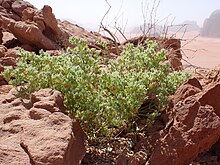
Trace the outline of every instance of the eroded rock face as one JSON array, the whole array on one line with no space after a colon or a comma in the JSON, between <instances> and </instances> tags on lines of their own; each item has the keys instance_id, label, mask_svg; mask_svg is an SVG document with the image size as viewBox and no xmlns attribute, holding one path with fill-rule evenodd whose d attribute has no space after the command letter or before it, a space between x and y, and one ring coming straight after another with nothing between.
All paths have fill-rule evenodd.
<instances>
[{"instance_id":1,"label":"eroded rock face","mask_svg":"<svg viewBox=\"0 0 220 165\"><path fill-rule=\"evenodd\" d=\"M4 28L6 28L13 33L13 34L21 43L26 44L33 45L37 47L37 48L48 49L54 49L58 48L54 42L45 36L42 32L36 25L32 24L28 24L24 22L20 21L15 21L11 19L4 17L2 17L2 19L4 23Z\"/></svg>"},{"instance_id":2,"label":"eroded rock face","mask_svg":"<svg viewBox=\"0 0 220 165\"><path fill-rule=\"evenodd\" d=\"M220 36L220 10L217 10L215 11L211 14L209 18L208 18L204 21L202 30L201 31L201 35L207 37L215 37L219 38Z\"/></svg>"},{"instance_id":3,"label":"eroded rock face","mask_svg":"<svg viewBox=\"0 0 220 165\"><path fill-rule=\"evenodd\" d=\"M169 129L169 131L167 135L163 137L155 148L147 164L159 164L163 165L168 164L173 165L180 164L178 165L188 164L195 159L198 154L199 153L210 149L213 144L219 139L220 133L220 121L219 117L214 112L213 108L209 106L201 106L199 102L193 97L189 97L183 101L179 103L180 105L174 107L175 112L176 111L174 119L173 124Z\"/></svg>"},{"instance_id":4,"label":"eroded rock face","mask_svg":"<svg viewBox=\"0 0 220 165\"><path fill-rule=\"evenodd\" d=\"M212 165L219 165L220 163L219 164L220 151L219 153L220 149L220 139L217 143L212 146L210 150L206 152L200 153L196 159L192 162L191 163L192 165L196 164L194 165L201 165L205 164Z\"/></svg>"},{"instance_id":5,"label":"eroded rock face","mask_svg":"<svg viewBox=\"0 0 220 165\"><path fill-rule=\"evenodd\" d=\"M196 94L201 92L202 91L202 87L199 81L195 78L190 78L192 79L187 80L181 87L176 90L178 91L176 91L174 96L170 96L172 97L172 101L174 105L178 103L180 101L185 99L190 96L192 96Z\"/></svg>"},{"instance_id":6,"label":"eroded rock face","mask_svg":"<svg viewBox=\"0 0 220 165\"><path fill-rule=\"evenodd\" d=\"M215 111L215 112L219 117L220 115L220 100L219 96L220 92L220 84L218 83L214 84L210 84L212 85L208 86L207 91L204 92L199 95L199 101L201 104L202 105L209 105L213 107Z\"/></svg>"},{"instance_id":7,"label":"eroded rock face","mask_svg":"<svg viewBox=\"0 0 220 165\"><path fill-rule=\"evenodd\" d=\"M34 8L33 5L32 5L26 1L20 0L14 0L14 1L11 6L11 7L13 11L14 12L20 17L22 17L22 12L28 7Z\"/></svg>"},{"instance_id":8,"label":"eroded rock face","mask_svg":"<svg viewBox=\"0 0 220 165\"><path fill-rule=\"evenodd\" d=\"M157 164L166 165L166 164L173 165L181 165L188 164L196 158L198 154L208 150L219 140L220 136L220 127L219 104L219 94L220 96L219 84L213 84L210 88L208 85L205 89L201 90L201 86L196 79L192 79L180 87L172 99L173 103L167 113L169 115L168 120L164 120L167 124L165 129L161 131L161 135L162 135L156 143L151 155L149 159L146 164L157 165Z\"/></svg>"},{"instance_id":9,"label":"eroded rock face","mask_svg":"<svg viewBox=\"0 0 220 165\"><path fill-rule=\"evenodd\" d=\"M0 27L10 32L20 41L23 46L24 44L26 49L28 44L28 50L30 50L29 47L34 48L36 52L41 49L48 50L58 50L70 46L74 46L69 43L70 36L74 36L78 38L83 38L87 40L90 46L96 45L96 41L102 38L103 39L112 44L113 42L109 39L102 36L98 34L91 33L82 28L67 21L61 21L56 19L51 7L46 5L40 10L37 9L30 4L22 0L17 0L9 1L3 0L5 1L0 2Z\"/></svg>"},{"instance_id":10,"label":"eroded rock face","mask_svg":"<svg viewBox=\"0 0 220 165\"><path fill-rule=\"evenodd\" d=\"M0 164L30 164L49 165L53 164L64 165L75 165L79 164L85 153L84 140L85 135L77 121L64 114L63 112L65 108L62 103L63 101L63 97L59 92L48 89L43 89L33 94L30 100L24 101L12 94L12 92L0 94Z\"/></svg>"},{"instance_id":11,"label":"eroded rock face","mask_svg":"<svg viewBox=\"0 0 220 165\"><path fill-rule=\"evenodd\" d=\"M5 17L11 18L17 21L21 20L21 18L23 10L27 8L27 7L31 7L33 8L35 7L26 1L18 0L1 0L0 3L0 15L4 16Z\"/></svg>"},{"instance_id":12,"label":"eroded rock face","mask_svg":"<svg viewBox=\"0 0 220 165\"><path fill-rule=\"evenodd\" d=\"M51 7L45 5L42 10L38 10L28 3L21 0L17 0L9 4L10 8L7 10L5 6L2 6L4 12L5 13L1 15L0 19L2 23L2 27L7 30L11 32L22 44L27 44L31 46L36 47L36 49L45 49L43 50L59 49L65 46L68 46L68 40L70 36L66 31L58 27L58 23L52 11ZM19 17L18 20L10 16L11 11Z\"/></svg>"}]
</instances>

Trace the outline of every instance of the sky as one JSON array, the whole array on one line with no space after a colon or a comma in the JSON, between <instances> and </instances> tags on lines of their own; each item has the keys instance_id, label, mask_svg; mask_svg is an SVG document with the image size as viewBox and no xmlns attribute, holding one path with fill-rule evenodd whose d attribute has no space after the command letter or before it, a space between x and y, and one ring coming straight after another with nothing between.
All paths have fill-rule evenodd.
<instances>
[{"instance_id":1,"label":"sky","mask_svg":"<svg viewBox=\"0 0 220 165\"><path fill-rule=\"evenodd\" d=\"M210 16L212 12L220 8L220 0L157 0L107 0L111 7L111 8L108 14L105 18L103 22L104 26L114 26L116 21L118 27L127 28L131 28L142 25L144 22L144 18L149 20L150 16L150 11L152 11L153 3L155 1L157 6L158 1L160 6L155 7L153 14L153 19L155 19L158 24L164 24L164 22L171 24L178 24L183 22L187 20L192 21L196 21L200 27L203 25L203 21ZM109 7L105 0L41 0L25 0L32 4L40 10L44 5L50 5L52 8L56 18L63 19L70 19L76 23L88 29L96 30L99 26L102 19Z\"/></svg>"}]
</instances>

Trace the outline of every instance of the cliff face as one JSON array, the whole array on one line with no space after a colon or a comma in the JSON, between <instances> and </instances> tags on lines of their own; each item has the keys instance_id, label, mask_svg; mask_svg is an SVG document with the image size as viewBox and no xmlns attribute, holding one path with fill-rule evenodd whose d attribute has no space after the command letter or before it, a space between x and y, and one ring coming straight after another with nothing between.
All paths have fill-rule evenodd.
<instances>
[{"instance_id":1,"label":"cliff face","mask_svg":"<svg viewBox=\"0 0 220 165\"><path fill-rule=\"evenodd\" d=\"M205 37L214 37L219 38L220 36L220 10L217 10L215 11L211 14L209 18L207 18L204 22L203 27L201 31L201 35Z\"/></svg>"}]
</instances>

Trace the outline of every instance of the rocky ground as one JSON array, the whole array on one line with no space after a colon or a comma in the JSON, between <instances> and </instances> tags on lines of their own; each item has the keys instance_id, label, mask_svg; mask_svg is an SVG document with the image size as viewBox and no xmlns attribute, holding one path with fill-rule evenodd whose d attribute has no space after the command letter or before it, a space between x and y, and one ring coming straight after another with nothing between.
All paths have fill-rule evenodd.
<instances>
[{"instance_id":1,"label":"rocky ground","mask_svg":"<svg viewBox=\"0 0 220 165\"><path fill-rule=\"evenodd\" d=\"M141 132L130 134L122 131L117 137L110 139L104 143L91 143L86 140L86 136L81 127L79 122L72 116L68 115L63 104L63 97L61 93L48 89L42 89L32 94L30 99L23 99L19 96L14 88L7 83L1 75L0 78L0 164L60 164L71 165L84 164L109 165L113 164L122 165L156 165L160 164L165 165L183 165L187 164L200 165L206 164L215 165L220 164L220 101L219 97L220 93L220 66L213 69L203 69L187 68L193 75L191 79L184 83L170 99L169 104L163 112L162 116L157 119L155 123L150 125ZM68 46L74 46L69 43L69 37L73 36L86 39L90 47L98 49L103 49L95 43L96 41L102 39L107 41L109 50L112 56L118 56L118 52L125 43L130 42L136 44L148 38L140 37L134 38L123 43L116 43L112 40L97 33L88 32L84 29L78 26L65 21L56 20L50 6L44 6L42 10L39 10L27 2L20 0L0 0L0 72L4 71L4 66L11 66L16 67L16 61L20 47L28 51L32 51L37 52L41 49L47 51L53 55L58 55L58 53ZM180 51L181 45L180 40L176 39L169 39L149 38L157 41L159 45L169 51L167 59L172 69L176 70L183 69L181 61L182 56Z\"/></svg>"},{"instance_id":2,"label":"rocky ground","mask_svg":"<svg viewBox=\"0 0 220 165\"><path fill-rule=\"evenodd\" d=\"M65 114L65 109L63 105L63 96L59 92L48 89L43 89L35 93L33 93L30 100L24 100L16 96L16 91L12 89L9 93L10 86L1 86L0 103L0 164L49 164L78 164L85 155L84 139L85 135L79 123L74 119Z\"/></svg>"}]
</instances>

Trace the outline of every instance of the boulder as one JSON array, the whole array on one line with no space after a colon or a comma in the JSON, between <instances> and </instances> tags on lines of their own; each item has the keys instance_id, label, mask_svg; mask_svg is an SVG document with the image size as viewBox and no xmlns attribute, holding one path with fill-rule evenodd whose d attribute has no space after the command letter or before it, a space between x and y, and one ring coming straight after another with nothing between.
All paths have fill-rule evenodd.
<instances>
[{"instance_id":1,"label":"boulder","mask_svg":"<svg viewBox=\"0 0 220 165\"><path fill-rule=\"evenodd\" d=\"M201 92L202 91L202 87L199 81L195 78L191 78L187 80L181 87L176 90L178 91L176 91L174 96L170 96L172 97L172 101L174 105L178 103L180 101L185 99L190 96L194 95Z\"/></svg>"},{"instance_id":2,"label":"boulder","mask_svg":"<svg viewBox=\"0 0 220 165\"><path fill-rule=\"evenodd\" d=\"M37 92L33 93L30 100L24 100L17 97L12 93L16 92L12 89L9 93L0 93L0 160L0 164L30 164L47 165L56 164L75 165L79 164L85 154L85 150L84 141L85 135L80 125L77 120L68 116L64 113L65 109L63 105L63 97L60 92L49 89L43 89ZM53 105L53 108L48 108L48 105Z\"/></svg>"},{"instance_id":3,"label":"boulder","mask_svg":"<svg viewBox=\"0 0 220 165\"><path fill-rule=\"evenodd\" d=\"M16 59L12 57L3 57L1 58L0 59L0 64L4 66L14 66L12 67L16 66Z\"/></svg>"},{"instance_id":4,"label":"boulder","mask_svg":"<svg viewBox=\"0 0 220 165\"><path fill-rule=\"evenodd\" d=\"M89 44L94 43L99 39L97 38L102 38L101 35L98 36L92 33L87 32L86 30L76 25L71 24L66 21L62 22L57 20L54 15L50 6L45 5L42 10L38 10L32 7L28 6L26 3L20 12L22 11L22 17L20 21L11 18L6 15L1 15L0 20L2 23L3 28L9 31L24 45L30 45L30 47L47 50L54 50L59 49L70 46L69 39L70 36L75 36L79 38L84 38L88 40ZM12 4L20 4L20 2L16 1Z\"/></svg>"},{"instance_id":5,"label":"boulder","mask_svg":"<svg viewBox=\"0 0 220 165\"><path fill-rule=\"evenodd\" d=\"M219 75L220 71L220 65L218 65L212 69L209 70L205 72L205 75L206 79L203 78L204 84L205 85L211 84L214 83L220 83L220 73Z\"/></svg>"},{"instance_id":6,"label":"boulder","mask_svg":"<svg viewBox=\"0 0 220 165\"><path fill-rule=\"evenodd\" d=\"M100 34L89 32L77 25L71 23L67 21L61 21L56 19L54 15L50 6L46 5L40 10L37 9L29 3L25 1L21 0L14 0L12 1L4 0L4 6L0 2L0 27L13 34L19 41L23 46L29 50L37 52L41 49L48 50L58 50L69 47L73 46L69 41L70 36L74 36L78 38L82 38L87 40L89 47L97 47L96 41L101 39L107 41L111 47L114 46L114 42L110 39L106 37L101 36Z\"/></svg>"},{"instance_id":7,"label":"boulder","mask_svg":"<svg viewBox=\"0 0 220 165\"><path fill-rule=\"evenodd\" d=\"M1 15L0 20L2 23L3 28L11 32L22 44L29 45L32 47L37 47L38 49L51 50L59 49L64 46L64 41L68 41L70 36L67 32L63 30L58 27L58 23L53 13L52 12L52 8L48 6L44 6L42 10L38 10L32 6L32 5L21 0L18 0L12 3L12 10L23 19L21 19L19 21L8 16L9 13L6 10L4 15ZM65 45L66 47L69 45Z\"/></svg>"},{"instance_id":8,"label":"boulder","mask_svg":"<svg viewBox=\"0 0 220 165\"><path fill-rule=\"evenodd\" d=\"M9 0L3 0L2 4L1 2L2 7L7 8L5 9L9 9L11 6L11 1Z\"/></svg>"},{"instance_id":9,"label":"boulder","mask_svg":"<svg viewBox=\"0 0 220 165\"><path fill-rule=\"evenodd\" d=\"M6 28L13 33L13 34L21 43L26 44L32 45L36 45L36 47L44 49L56 49L56 44L44 35L42 32L36 25L32 24L28 24L24 22L20 21L15 21L11 19L5 18L7 17L2 17L2 19L4 23L4 27Z\"/></svg>"},{"instance_id":10,"label":"boulder","mask_svg":"<svg viewBox=\"0 0 220 165\"><path fill-rule=\"evenodd\" d=\"M217 10L213 12L210 16L210 17L205 20L203 24L203 28L201 30L201 35L205 37L215 37L219 38L220 36L220 10Z\"/></svg>"},{"instance_id":11,"label":"boulder","mask_svg":"<svg viewBox=\"0 0 220 165\"><path fill-rule=\"evenodd\" d=\"M204 164L213 165L218 165L220 164L219 162L220 154L219 150L220 152L220 138L219 140L216 144L215 143L209 151L199 154L197 158L192 162L190 163L193 165L200 165Z\"/></svg>"},{"instance_id":12,"label":"boulder","mask_svg":"<svg viewBox=\"0 0 220 165\"><path fill-rule=\"evenodd\" d=\"M30 2L19 0L4 0L0 1L0 13L3 17L4 16L8 18L11 18L17 21L20 21L21 19L22 14L23 10L27 8L27 7L31 7L34 8L34 6L29 3Z\"/></svg>"},{"instance_id":13,"label":"boulder","mask_svg":"<svg viewBox=\"0 0 220 165\"><path fill-rule=\"evenodd\" d=\"M200 93L198 97L199 99L199 103L200 101L201 105L209 105L213 107L215 111L215 112L220 118L220 97L219 99L220 91L220 84L218 83L214 83L216 84L212 84L207 87L206 91L201 93L201 95Z\"/></svg>"},{"instance_id":14,"label":"boulder","mask_svg":"<svg viewBox=\"0 0 220 165\"><path fill-rule=\"evenodd\" d=\"M148 160L146 164L153 165L161 164L162 165L171 164L169 165L184 164L189 164L196 159L201 159L201 154L209 150L214 145L219 141L220 137L220 116L219 111L220 107L219 103L220 87L220 83L215 81L205 86L201 86L200 82L195 78L191 78L184 83L176 92L171 98L170 96L170 102L168 108L163 112L162 117L163 121L166 125L165 128L146 137L142 137L136 146L136 150L141 150L141 148L147 149L150 152Z\"/></svg>"},{"instance_id":15,"label":"boulder","mask_svg":"<svg viewBox=\"0 0 220 165\"><path fill-rule=\"evenodd\" d=\"M62 30L58 27L58 23L53 13L52 12L52 8L49 6L45 5L42 10L43 19L46 27L48 30L51 29L51 35L54 34L56 36L62 35Z\"/></svg>"},{"instance_id":16,"label":"boulder","mask_svg":"<svg viewBox=\"0 0 220 165\"><path fill-rule=\"evenodd\" d=\"M170 99L171 99L169 106L166 110L162 116L165 123L166 127L157 134L157 140L154 140L154 145L152 148L152 153L148 160L146 164L152 165L156 164L167 165L165 164L174 165L182 165L191 163L200 153L207 151L219 140L220 136L220 124L219 105L220 85L219 83L213 83L203 87L196 78L192 78L183 84ZM141 142L141 143L146 145L146 142Z\"/></svg>"},{"instance_id":17,"label":"boulder","mask_svg":"<svg viewBox=\"0 0 220 165\"><path fill-rule=\"evenodd\" d=\"M173 123L168 132L165 136L160 139L151 156L147 163L148 164L155 165L159 164L164 165L181 165L188 164L196 158L199 153L209 150L213 144L217 142L220 136L220 119L218 115L217 116L212 106L205 105L207 106L202 106L196 98L192 96L190 96L183 101L178 103L174 108L174 114Z\"/></svg>"},{"instance_id":18,"label":"boulder","mask_svg":"<svg viewBox=\"0 0 220 165\"><path fill-rule=\"evenodd\" d=\"M13 2L11 6L12 10L20 17L22 17L22 13L27 7L31 7L34 8L33 5L32 6L29 2L21 0L17 0Z\"/></svg>"},{"instance_id":19,"label":"boulder","mask_svg":"<svg viewBox=\"0 0 220 165\"><path fill-rule=\"evenodd\" d=\"M13 36L6 36L5 34L8 34L6 33L2 33L4 34L4 40L3 42L4 46L8 48L8 50L16 48L14 49L17 49L22 46L21 42Z\"/></svg>"}]
</instances>

